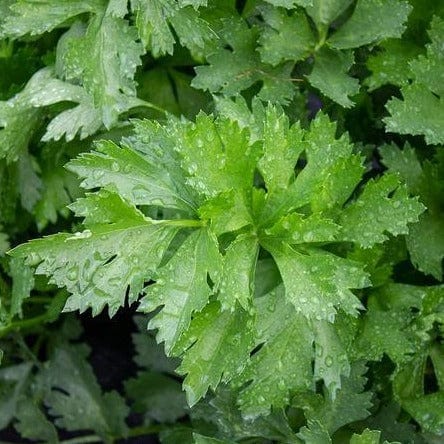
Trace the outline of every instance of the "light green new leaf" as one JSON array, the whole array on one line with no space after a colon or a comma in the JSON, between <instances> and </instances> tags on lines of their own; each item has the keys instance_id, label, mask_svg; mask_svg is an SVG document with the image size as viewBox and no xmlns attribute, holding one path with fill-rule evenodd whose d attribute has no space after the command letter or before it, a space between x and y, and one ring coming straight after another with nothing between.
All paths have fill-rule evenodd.
<instances>
[{"instance_id":1,"label":"light green new leaf","mask_svg":"<svg viewBox=\"0 0 444 444\"><path fill-rule=\"evenodd\" d=\"M251 418L268 414L272 408L284 407L288 404L290 395L299 390L311 389L313 381L311 363L313 356L313 333L306 319L295 311L285 300L282 286L257 300L258 318L257 324L258 334L256 342L263 345L252 357L250 363L244 371L236 380L237 385L249 383L241 392L239 396L239 403L244 416Z\"/></svg>"},{"instance_id":2,"label":"light green new leaf","mask_svg":"<svg viewBox=\"0 0 444 444\"><path fill-rule=\"evenodd\" d=\"M340 49L350 49L373 43L384 39L400 37L406 28L405 24L412 7L407 1L395 0L359 0L353 13L350 19L328 40L331 46Z\"/></svg>"},{"instance_id":3,"label":"light green new leaf","mask_svg":"<svg viewBox=\"0 0 444 444\"><path fill-rule=\"evenodd\" d=\"M246 226L254 224L249 206L251 205L246 201L247 196L240 194L238 190L230 190L225 192L222 192L213 198L208 199L204 204L199 207L198 212L200 219L204 221L208 221L213 233L218 236L225 233L236 231Z\"/></svg>"},{"instance_id":4,"label":"light green new leaf","mask_svg":"<svg viewBox=\"0 0 444 444\"><path fill-rule=\"evenodd\" d=\"M312 72L307 77L310 84L321 91L321 93L344 107L348 108L352 106L353 102L350 97L356 95L359 91L359 83L358 79L352 78L347 74L354 62L354 57L352 52L348 51L337 51L324 47L316 55Z\"/></svg>"},{"instance_id":5,"label":"light green new leaf","mask_svg":"<svg viewBox=\"0 0 444 444\"><path fill-rule=\"evenodd\" d=\"M176 149L181 156L181 163L183 168L190 176L187 181L196 191L208 197L213 197L221 192L233 190L237 193L243 194L251 192L258 153L258 146L250 146L248 132L240 129L236 122L225 119L215 119L202 113L197 116L195 124L178 124L172 132L176 137Z\"/></svg>"},{"instance_id":6,"label":"light green new leaf","mask_svg":"<svg viewBox=\"0 0 444 444\"><path fill-rule=\"evenodd\" d=\"M223 265L218 290L218 300L221 302L222 310L227 310L235 311L238 303L245 311L251 307L254 290L254 283L257 259L259 251L259 246L257 238L243 235L245 236L239 236L229 245L223 258Z\"/></svg>"},{"instance_id":7,"label":"light green new leaf","mask_svg":"<svg viewBox=\"0 0 444 444\"><path fill-rule=\"evenodd\" d=\"M319 212L341 211L343 205L348 199L361 179L363 172L362 160L359 155L353 155L353 147L346 134L336 139L336 124L332 123L326 115L320 114L311 122L310 131L305 132L303 144L303 148L306 154L307 164L299 173L292 184L278 193L268 195L266 204L262 217L267 223L276 221L279 216L304 206L310 204L312 211Z\"/></svg>"},{"instance_id":8,"label":"light green new leaf","mask_svg":"<svg viewBox=\"0 0 444 444\"><path fill-rule=\"evenodd\" d=\"M50 281L60 287L65 286L71 294L65 306L65 311L78 310L82 312L91 306L93 314L97 314L107 305L111 316L124 304L128 287L130 303L136 300L144 282L152 277L172 239L177 231L176 227L155 223L117 195L103 191L79 200L72 206L77 215L85 217L86 230L73 234L58 234L35 240L18 247L10 252L13 256L26 258L27 264L37 266L36 273L50 275Z\"/></svg>"},{"instance_id":9,"label":"light green new leaf","mask_svg":"<svg viewBox=\"0 0 444 444\"><path fill-rule=\"evenodd\" d=\"M268 193L272 193L280 189L286 189L293 181L295 176L294 169L296 163L304 147L302 142L303 132L298 124L296 124L290 127L288 118L282 113L275 108L269 107L266 109L263 127L263 154L258 163L259 168L265 182Z\"/></svg>"},{"instance_id":10,"label":"light green new leaf","mask_svg":"<svg viewBox=\"0 0 444 444\"><path fill-rule=\"evenodd\" d=\"M288 444L295 444L298 442L286 416L284 409L276 409L266 416L260 416L246 420L238 406L237 392L224 387L220 387L213 398L209 401L208 405L201 405L206 410L203 410L204 416L217 426L221 436L225 436L237 440L246 439L255 436L260 436L265 439L275 442L280 442Z\"/></svg>"},{"instance_id":11,"label":"light green new leaf","mask_svg":"<svg viewBox=\"0 0 444 444\"><path fill-rule=\"evenodd\" d=\"M319 249L308 248L302 252L285 245L278 249L270 248L271 252L279 268L285 288L285 298L295 306L297 312L302 314L310 319L334 321L338 308L353 316L358 315L358 309L362 308L360 301L350 290L362 288L369 285L368 275L364 272L359 263L348 260Z\"/></svg>"},{"instance_id":12,"label":"light green new leaf","mask_svg":"<svg viewBox=\"0 0 444 444\"><path fill-rule=\"evenodd\" d=\"M265 62L275 66L284 61L297 61L306 58L314 47L316 42L313 33L306 16L301 9L296 11L290 16L284 9L271 8L263 8L262 15L267 25L259 39L261 59Z\"/></svg>"},{"instance_id":13,"label":"light green new leaf","mask_svg":"<svg viewBox=\"0 0 444 444\"><path fill-rule=\"evenodd\" d=\"M149 157L126 146L120 147L109 141L101 141L96 144L97 151L93 151L82 154L68 163L67 168L82 178L81 187L88 189L102 187L118 193L124 198L136 205L159 205L163 207L174 208L187 212L192 213L193 209L193 203L187 201L188 197L185 191L184 178L180 182L176 182L178 175L167 174L167 168L158 168L163 165L156 161L156 154L160 154L159 151L151 153ZM167 156L166 154L162 154L158 157Z\"/></svg>"},{"instance_id":14,"label":"light green new leaf","mask_svg":"<svg viewBox=\"0 0 444 444\"><path fill-rule=\"evenodd\" d=\"M408 233L408 223L417 222L419 215L426 209L417 199L409 197L406 187L400 184L397 176L393 174L387 174L379 179L368 182L360 196L351 204L345 208L340 217L340 222L344 229L341 235L342 240L355 242L365 248L370 247L375 244L383 242L388 239L386 232L396 236Z\"/></svg>"},{"instance_id":15,"label":"light green new leaf","mask_svg":"<svg viewBox=\"0 0 444 444\"><path fill-rule=\"evenodd\" d=\"M55 424L69 431L86 430L93 430L107 443L112 441L111 436L125 436L127 429L125 418L129 412L124 400L116 391L103 394L91 368L86 359L87 351L83 346L65 346L57 347L54 355L45 369L42 376L45 386L49 386L50 390L46 391L44 400L49 409L50 415L56 418Z\"/></svg>"},{"instance_id":16,"label":"light green new leaf","mask_svg":"<svg viewBox=\"0 0 444 444\"><path fill-rule=\"evenodd\" d=\"M11 12L0 26L0 37L18 38L27 35L38 35L52 30L59 26L66 26L65 22L74 17L84 13L97 13L101 11L104 3L100 0L17 0L10 7Z\"/></svg>"},{"instance_id":17,"label":"light green new leaf","mask_svg":"<svg viewBox=\"0 0 444 444\"><path fill-rule=\"evenodd\" d=\"M177 350L183 349L183 361L177 370L178 374L186 375L183 385L187 395L188 404L192 407L207 393L208 388L215 390L221 381L225 383L240 373L248 362L254 339L253 316L238 306L233 314L230 310L221 311L219 303L214 302L207 305L202 312L194 317L189 329L182 340L178 345Z\"/></svg>"},{"instance_id":18,"label":"light green new leaf","mask_svg":"<svg viewBox=\"0 0 444 444\"><path fill-rule=\"evenodd\" d=\"M150 312L162 306L161 310L149 322L149 329L158 329L157 342L165 342L165 348L167 355L172 354L175 346L182 335L189 327L194 312L199 311L207 304L212 291L208 283L208 276L215 281L218 276L222 261L218 249L217 241L207 229L200 229L192 233L177 250L174 255L156 274L156 283L146 288L146 295L142 300L138 310L145 312Z\"/></svg>"},{"instance_id":19,"label":"light green new leaf","mask_svg":"<svg viewBox=\"0 0 444 444\"><path fill-rule=\"evenodd\" d=\"M335 240L337 235L340 231L341 227L331 220L324 217L317 212L305 218L301 215L297 213L292 213L282 218L270 228L265 230L268 239L275 239L290 244L312 243L323 242L331 242Z\"/></svg>"},{"instance_id":20,"label":"light green new leaf","mask_svg":"<svg viewBox=\"0 0 444 444\"><path fill-rule=\"evenodd\" d=\"M307 6L306 10L308 14L314 21L318 29L322 29L330 24L343 12L349 7L353 0L312 0L312 5Z\"/></svg>"}]
</instances>

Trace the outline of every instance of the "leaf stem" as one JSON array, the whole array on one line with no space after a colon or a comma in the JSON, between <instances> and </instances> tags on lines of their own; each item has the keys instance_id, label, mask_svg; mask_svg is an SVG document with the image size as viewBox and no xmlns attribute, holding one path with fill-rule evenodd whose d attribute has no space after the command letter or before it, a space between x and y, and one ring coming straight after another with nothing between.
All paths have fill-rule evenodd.
<instances>
[{"instance_id":1,"label":"leaf stem","mask_svg":"<svg viewBox=\"0 0 444 444\"><path fill-rule=\"evenodd\" d=\"M201 227L205 226L205 222L201 220L192 219L188 219L166 220L159 220L151 219L150 222L154 224L161 224L170 226L185 227L193 228L194 227Z\"/></svg>"},{"instance_id":2,"label":"leaf stem","mask_svg":"<svg viewBox=\"0 0 444 444\"><path fill-rule=\"evenodd\" d=\"M48 315L44 314L32 318L16 321L6 326L0 328L0 338L5 336L11 332L25 328L32 327L45 322L48 320Z\"/></svg>"}]
</instances>

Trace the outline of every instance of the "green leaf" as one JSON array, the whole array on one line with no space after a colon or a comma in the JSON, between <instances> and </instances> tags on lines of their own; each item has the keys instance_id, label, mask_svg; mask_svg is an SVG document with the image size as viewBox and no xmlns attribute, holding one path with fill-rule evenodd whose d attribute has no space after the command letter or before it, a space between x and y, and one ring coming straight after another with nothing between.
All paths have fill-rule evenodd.
<instances>
[{"instance_id":1,"label":"green leaf","mask_svg":"<svg viewBox=\"0 0 444 444\"><path fill-rule=\"evenodd\" d=\"M140 0L131 0L132 9L136 16L136 23L140 37L146 48L150 50L155 57L166 54L172 54L175 42L175 38L168 24L172 26L182 45L188 48L193 52L197 52L203 49L205 43L214 37L209 25L200 17L196 9L202 2L192 5L196 8L187 5L188 1L180 4L171 0L154 0L147 3Z\"/></svg>"},{"instance_id":2,"label":"green leaf","mask_svg":"<svg viewBox=\"0 0 444 444\"><path fill-rule=\"evenodd\" d=\"M84 13L99 12L103 6L100 0L30 0L17 0L10 7L10 13L6 17L0 28L0 37L8 37L15 38L27 35L38 35L52 30L59 26L66 26L65 22L74 17Z\"/></svg>"},{"instance_id":3,"label":"green leaf","mask_svg":"<svg viewBox=\"0 0 444 444\"><path fill-rule=\"evenodd\" d=\"M158 422L163 423L172 423L187 413L186 399L179 382L172 378L158 373L145 371L138 373L137 377L125 381L125 391L128 397L134 401L133 409L137 412L143 414L147 420L153 419Z\"/></svg>"},{"instance_id":4,"label":"green leaf","mask_svg":"<svg viewBox=\"0 0 444 444\"><path fill-rule=\"evenodd\" d=\"M12 258L10 262L10 272L13 282L11 294L11 299L10 316L13 317L17 315L21 318L23 316L22 309L22 304L25 298L29 298L34 285L34 277L32 269L24 263L24 259L20 258Z\"/></svg>"},{"instance_id":5,"label":"green leaf","mask_svg":"<svg viewBox=\"0 0 444 444\"><path fill-rule=\"evenodd\" d=\"M347 108L351 107L353 103L350 97L356 95L359 91L359 81L351 77L347 74L354 62L354 57L352 52L346 51L336 51L323 47L316 55L312 72L307 77L310 84L321 91L321 93L342 106Z\"/></svg>"},{"instance_id":6,"label":"green leaf","mask_svg":"<svg viewBox=\"0 0 444 444\"><path fill-rule=\"evenodd\" d=\"M444 391L440 391L435 393L430 394L414 399L404 400L402 405L421 427L423 431L430 432L442 437L444 430Z\"/></svg>"},{"instance_id":7,"label":"green leaf","mask_svg":"<svg viewBox=\"0 0 444 444\"><path fill-rule=\"evenodd\" d=\"M232 314L229 310L221 311L219 303L214 302L207 305L201 313L195 316L183 340L178 346L184 353L182 363L178 369L178 373L186 376L183 385L186 392L188 403L192 408L206 393L209 387L215 390L221 381L226 382L241 372L248 361L254 338L253 319L250 314L239 307Z\"/></svg>"},{"instance_id":8,"label":"green leaf","mask_svg":"<svg viewBox=\"0 0 444 444\"><path fill-rule=\"evenodd\" d=\"M238 303L245 311L251 307L254 289L254 281L257 259L259 252L259 245L257 239L251 236L239 236L228 247L224 256L222 271L218 288L218 299L221 303L222 309L234 311Z\"/></svg>"},{"instance_id":9,"label":"green leaf","mask_svg":"<svg viewBox=\"0 0 444 444\"><path fill-rule=\"evenodd\" d=\"M424 135L425 139L428 144L439 144L444 143L444 132L441 124L444 117L444 104L442 98L437 97L426 86L419 84L413 84L402 89L403 96L403 100L392 98L387 104L387 109L391 116L384 119L388 131L401 134Z\"/></svg>"},{"instance_id":10,"label":"green leaf","mask_svg":"<svg viewBox=\"0 0 444 444\"><path fill-rule=\"evenodd\" d=\"M315 343L316 355L314 365L314 377L318 380L323 379L326 387L332 399L336 398L336 393L341 387L341 376L349 377L350 371L350 367L345 348L333 324L323 321L314 322L315 338Z\"/></svg>"},{"instance_id":11,"label":"green leaf","mask_svg":"<svg viewBox=\"0 0 444 444\"><path fill-rule=\"evenodd\" d=\"M312 376L311 361L313 357L313 334L306 319L295 311L284 299L282 286L275 291L263 297L258 300L258 318L257 325L258 331L257 344L262 344L261 348L253 355L248 366L236 381L238 385L250 382L241 392L239 396L239 401L243 415L251 419L269 413L272 407L283 407L288 404L290 397L296 390L312 389Z\"/></svg>"},{"instance_id":12,"label":"green leaf","mask_svg":"<svg viewBox=\"0 0 444 444\"><path fill-rule=\"evenodd\" d=\"M16 418L18 422L14 424L14 427L21 436L23 438L42 441L51 444L59 443L57 432L54 424L47 419L41 409L30 399L24 399L18 404L18 408L16 414Z\"/></svg>"},{"instance_id":13,"label":"green leaf","mask_svg":"<svg viewBox=\"0 0 444 444\"><path fill-rule=\"evenodd\" d=\"M409 360L417 345L417 338L410 328L415 316L412 312L411 307L419 308L420 301L424 296L424 290L420 287L397 284L391 284L383 287L375 292L369 299L366 313L362 320L361 332L356 339L354 352L358 356L375 361L380 360L385 353L396 363L403 363ZM393 326L392 332L388 336L384 324Z\"/></svg>"},{"instance_id":14,"label":"green leaf","mask_svg":"<svg viewBox=\"0 0 444 444\"><path fill-rule=\"evenodd\" d=\"M339 49L349 49L373 43L388 38L396 38L400 37L406 28L405 23L412 8L407 1L395 0L359 0L351 17L329 40L330 45Z\"/></svg>"},{"instance_id":15,"label":"green leaf","mask_svg":"<svg viewBox=\"0 0 444 444\"><path fill-rule=\"evenodd\" d=\"M174 375L179 362L175 359L166 357L164 350L156 341L154 335L150 332L146 332L147 316L138 315L133 318L138 329L138 332L132 334L132 340L135 350L134 362L140 367L155 372L165 373Z\"/></svg>"},{"instance_id":16,"label":"green leaf","mask_svg":"<svg viewBox=\"0 0 444 444\"><path fill-rule=\"evenodd\" d=\"M267 26L261 34L259 41L260 46L259 50L262 61L275 66L284 61L297 61L305 59L313 49L316 43L313 34L306 16L301 9L296 11L290 16L286 11L276 8L269 8L263 8L261 12Z\"/></svg>"},{"instance_id":17,"label":"green leaf","mask_svg":"<svg viewBox=\"0 0 444 444\"><path fill-rule=\"evenodd\" d=\"M11 251L12 256L27 258L27 264L37 265L36 274L52 275L51 282L60 287L65 286L71 294L65 306L65 311L82 310L92 307L94 314L98 314L107 304L111 316L124 304L128 287L130 304L136 299L143 286L143 282L152 277L172 239L177 231L177 227L154 223L134 207L116 195L104 191L98 194L92 194L72 205L77 215L85 217L86 230L73 234L58 234L32 241Z\"/></svg>"},{"instance_id":18,"label":"green leaf","mask_svg":"<svg viewBox=\"0 0 444 444\"><path fill-rule=\"evenodd\" d=\"M427 46L427 56L422 55L411 62L410 67L414 79L412 84L406 86L401 89L403 100L392 98L386 106L390 116L383 119L387 126L388 131L404 134L424 135L427 144L437 144L444 143L444 133L441 123L444 116L444 106L442 102L444 74L442 68L444 57L443 43L444 27L444 21L436 16L432 21L429 33L431 41Z\"/></svg>"},{"instance_id":19,"label":"green leaf","mask_svg":"<svg viewBox=\"0 0 444 444\"><path fill-rule=\"evenodd\" d=\"M0 372L0 400L2 401L0 405L0 429L2 430L7 427L16 414L19 403L26 388L29 383L29 378L32 368L32 364L25 361L17 365L7 366L3 363Z\"/></svg>"},{"instance_id":20,"label":"green leaf","mask_svg":"<svg viewBox=\"0 0 444 444\"><path fill-rule=\"evenodd\" d=\"M370 55L367 61L367 67L373 73L364 80L364 84L368 86L370 92L384 85L389 84L401 87L407 85L409 80L413 76L408 63L421 52L421 48L413 42L395 39L383 42L380 46L380 51L373 55ZM400 65L406 69L399 70Z\"/></svg>"},{"instance_id":21,"label":"green leaf","mask_svg":"<svg viewBox=\"0 0 444 444\"><path fill-rule=\"evenodd\" d=\"M220 270L221 262L217 242L213 235L204 228L193 232L176 251L174 255L156 274L156 283L146 288L146 296L141 300L139 311L150 312L162 305L161 311L149 322L149 328L158 329L157 342L165 342L166 353L170 355L180 338L188 329L194 312L202 310L208 302L209 298L213 291L208 283L208 274L215 281Z\"/></svg>"},{"instance_id":22,"label":"green leaf","mask_svg":"<svg viewBox=\"0 0 444 444\"><path fill-rule=\"evenodd\" d=\"M0 102L0 159L5 157L8 162L14 162L18 160L20 156L27 152L31 140L40 123L41 111L30 106L27 100L27 89L31 88L29 83L26 89L6 102Z\"/></svg>"},{"instance_id":23,"label":"green leaf","mask_svg":"<svg viewBox=\"0 0 444 444\"><path fill-rule=\"evenodd\" d=\"M440 280L442 276L442 259L444 255L444 237L442 212L441 208L442 194L444 183L441 177L442 160L438 159L434 162L427 160L422 163L418 160L416 153L408 144L401 150L393 145L380 148L383 158L383 163L388 167L390 171L398 173L406 183L411 193L419 195L421 201L428 209L419 217L419 223L410 226L409 233L406 239L411 261L421 271L431 275Z\"/></svg>"},{"instance_id":24,"label":"green leaf","mask_svg":"<svg viewBox=\"0 0 444 444\"><path fill-rule=\"evenodd\" d=\"M1 257L9 250L10 246L8 240L8 236L6 233L0 232L0 257Z\"/></svg>"},{"instance_id":25,"label":"green leaf","mask_svg":"<svg viewBox=\"0 0 444 444\"><path fill-rule=\"evenodd\" d=\"M293 64L280 65L274 69L260 61L260 55L256 51L256 44L258 37L258 28L249 28L245 22L231 18L226 18L220 36L223 44L228 45L230 49L222 46L214 53L207 56L208 66L199 66L195 68L196 76L192 82L192 86L212 92L220 92L228 96L232 96L248 88L258 81L262 81L263 85L259 93L259 98L285 104L294 96L294 87L291 81L291 72Z\"/></svg>"},{"instance_id":26,"label":"green leaf","mask_svg":"<svg viewBox=\"0 0 444 444\"><path fill-rule=\"evenodd\" d=\"M308 5L306 8L308 15L312 18L319 29L321 29L328 25L336 19L341 13L345 11L352 2L352 0L312 0L312 5Z\"/></svg>"},{"instance_id":27,"label":"green leaf","mask_svg":"<svg viewBox=\"0 0 444 444\"><path fill-rule=\"evenodd\" d=\"M417 222L419 215L426 209L417 199L409 197L405 186L401 185L396 175L387 174L377 180L371 180L357 200L345 208L341 216L341 224L345 229L340 237L344 240L355 242L365 248L389 239L384 233L388 232L393 235L408 234L408 223ZM369 220L373 221L369 227L368 223Z\"/></svg>"},{"instance_id":28,"label":"green leaf","mask_svg":"<svg viewBox=\"0 0 444 444\"><path fill-rule=\"evenodd\" d=\"M82 178L81 187L88 189L102 187L114 192L118 192L121 196L137 205L158 205L190 212L193 208L193 202L189 202L189 198L182 184L185 180L182 175L166 175L157 162L161 162L162 156L166 159L167 155L154 152L147 156L125 146L121 148L112 142L108 141L101 141L96 145L97 151L90 152L81 154L78 158L71 160L66 167Z\"/></svg>"},{"instance_id":29,"label":"green leaf","mask_svg":"<svg viewBox=\"0 0 444 444\"><path fill-rule=\"evenodd\" d=\"M119 114L141 104L139 100L135 98L136 93L134 78L137 67L141 62L140 57L143 53L143 46L137 42L137 33L135 28L131 27L126 20L111 16L104 17L97 15L92 18L83 36L71 39L65 59L65 64L78 67L78 76L82 79L83 86L93 100L94 106L100 110L103 123L108 129L115 124Z\"/></svg>"},{"instance_id":30,"label":"green leaf","mask_svg":"<svg viewBox=\"0 0 444 444\"><path fill-rule=\"evenodd\" d=\"M311 319L333 321L338 307L353 316L357 316L358 310L363 307L360 302L350 289L362 288L369 285L367 274L362 269L357 262L344 259L322 250L313 248L308 248L303 252L285 246L281 249L276 249L271 251L280 271L285 288L285 298L295 306L297 312Z\"/></svg>"},{"instance_id":31,"label":"green leaf","mask_svg":"<svg viewBox=\"0 0 444 444\"><path fill-rule=\"evenodd\" d=\"M106 442L112 442L111 436L126 436L127 429L125 418L129 412L124 400L116 391L108 392L103 394L96 380L92 369L86 360L87 350L84 346L64 346L59 347L45 369L42 376L43 380L50 390L46 392L44 400L49 409L49 414L55 418L56 425L70 431L85 429L95 431Z\"/></svg>"},{"instance_id":32,"label":"green leaf","mask_svg":"<svg viewBox=\"0 0 444 444\"><path fill-rule=\"evenodd\" d=\"M258 156L257 146L250 146L249 138L247 131L242 131L236 123L225 119L216 120L202 113L197 116L195 124L177 125L173 133L176 137L177 149L181 155L181 166L188 174L187 183L193 187L196 191L209 197L215 196L219 193L233 189L237 192L251 191L254 175L254 171Z\"/></svg>"},{"instance_id":33,"label":"green leaf","mask_svg":"<svg viewBox=\"0 0 444 444\"><path fill-rule=\"evenodd\" d=\"M234 444L234 442L232 441L222 440L215 438L204 436L197 433L193 433L193 437L194 439L193 443L196 444Z\"/></svg>"},{"instance_id":34,"label":"green leaf","mask_svg":"<svg viewBox=\"0 0 444 444\"><path fill-rule=\"evenodd\" d=\"M272 193L280 189L286 189L295 179L294 167L303 149L303 132L298 125L289 126L289 122L287 117L274 108L268 107L266 110L263 127L263 153L258 165L265 182L268 192Z\"/></svg>"},{"instance_id":35,"label":"green leaf","mask_svg":"<svg viewBox=\"0 0 444 444\"><path fill-rule=\"evenodd\" d=\"M359 435L354 433L352 437L351 436L350 444L379 444L380 442L380 438L381 432L379 431L366 429ZM384 444L389 443L386 441L384 441Z\"/></svg>"},{"instance_id":36,"label":"green leaf","mask_svg":"<svg viewBox=\"0 0 444 444\"><path fill-rule=\"evenodd\" d=\"M302 439L305 444L331 444L330 436L328 432L320 422L316 420L309 420L307 421L308 427L302 427L297 436Z\"/></svg>"},{"instance_id":37,"label":"green leaf","mask_svg":"<svg viewBox=\"0 0 444 444\"><path fill-rule=\"evenodd\" d=\"M36 223L39 230L43 230L49 223L56 224L59 215L65 218L69 216L69 211L67 207L74 199L79 197L83 194L79 188L79 180L71 173L64 168L64 163L68 157L64 155L63 149L54 154L54 147L52 146L47 150L43 150L41 154L41 175L43 188L39 199L34 208Z\"/></svg>"},{"instance_id":38,"label":"green leaf","mask_svg":"<svg viewBox=\"0 0 444 444\"><path fill-rule=\"evenodd\" d=\"M293 401L293 405L299 406L303 409L308 421L317 421L323 426L325 430L332 434L346 424L366 418L370 414L368 410L372 405L370 401L373 393L364 391L366 379L363 375L367 369L362 362L356 362L351 368L350 376L342 379L342 387L338 392L334 400L328 397L323 398L319 395L312 394L308 395L297 395Z\"/></svg>"}]
</instances>

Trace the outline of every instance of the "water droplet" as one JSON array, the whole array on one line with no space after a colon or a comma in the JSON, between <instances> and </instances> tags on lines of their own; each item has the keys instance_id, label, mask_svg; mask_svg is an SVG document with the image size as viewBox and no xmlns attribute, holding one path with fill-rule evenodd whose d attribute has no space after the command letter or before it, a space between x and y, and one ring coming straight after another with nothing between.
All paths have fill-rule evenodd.
<instances>
[{"instance_id":1,"label":"water droplet","mask_svg":"<svg viewBox=\"0 0 444 444\"><path fill-rule=\"evenodd\" d=\"M94 170L93 173L93 177L94 179L99 180L104 176L104 172L100 170Z\"/></svg>"},{"instance_id":2,"label":"water droplet","mask_svg":"<svg viewBox=\"0 0 444 444\"><path fill-rule=\"evenodd\" d=\"M34 266L40 263L42 259L40 255L39 254L35 252L31 252L28 256L26 260L26 263L31 266Z\"/></svg>"},{"instance_id":3,"label":"water droplet","mask_svg":"<svg viewBox=\"0 0 444 444\"><path fill-rule=\"evenodd\" d=\"M284 220L282 223L282 227L286 230L289 230L291 228L291 224L288 220Z\"/></svg>"},{"instance_id":4,"label":"water droplet","mask_svg":"<svg viewBox=\"0 0 444 444\"><path fill-rule=\"evenodd\" d=\"M309 231L305 233L304 232L303 239L305 242L309 242L313 241L314 237L314 233L311 231Z\"/></svg>"},{"instance_id":5,"label":"water droplet","mask_svg":"<svg viewBox=\"0 0 444 444\"><path fill-rule=\"evenodd\" d=\"M78 268L79 267L75 266L71 268L67 271L67 279L71 281L75 281L78 277Z\"/></svg>"},{"instance_id":6,"label":"water droplet","mask_svg":"<svg viewBox=\"0 0 444 444\"><path fill-rule=\"evenodd\" d=\"M111 166L112 171L117 172L121 171L120 170L120 166L117 162L113 162Z\"/></svg>"},{"instance_id":7,"label":"water droplet","mask_svg":"<svg viewBox=\"0 0 444 444\"><path fill-rule=\"evenodd\" d=\"M327 357L326 355L325 362L324 360L326 366L329 367L331 367L333 364L333 359L329 354Z\"/></svg>"},{"instance_id":8,"label":"water droplet","mask_svg":"<svg viewBox=\"0 0 444 444\"><path fill-rule=\"evenodd\" d=\"M72 237L71 235L68 239L67 237L67 240L75 240L88 238L92 236L92 232L88 229L87 229L82 232L75 232Z\"/></svg>"}]
</instances>

